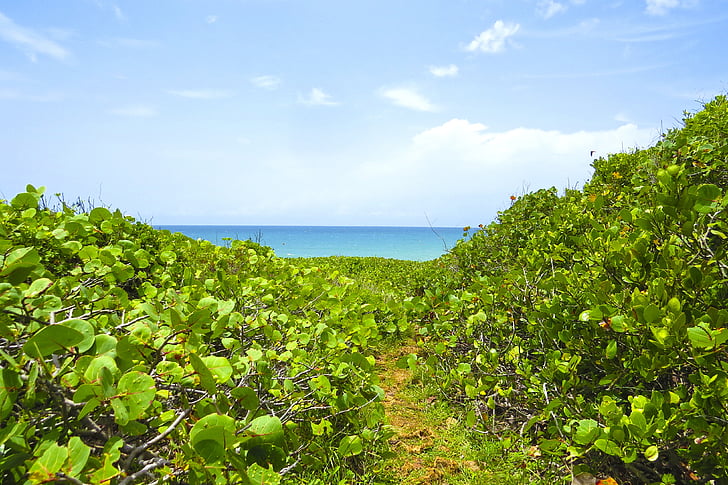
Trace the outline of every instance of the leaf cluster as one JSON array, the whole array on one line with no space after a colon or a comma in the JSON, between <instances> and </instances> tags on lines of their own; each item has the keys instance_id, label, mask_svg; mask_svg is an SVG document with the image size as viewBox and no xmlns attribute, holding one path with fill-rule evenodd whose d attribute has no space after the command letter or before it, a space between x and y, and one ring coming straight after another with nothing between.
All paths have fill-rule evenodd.
<instances>
[{"instance_id":1,"label":"leaf cluster","mask_svg":"<svg viewBox=\"0 0 728 485\"><path fill-rule=\"evenodd\" d=\"M31 484L53 482L123 484L168 481L175 483L264 483L295 482L303 471L352 479L365 472L366 460L378 451L387 435L383 430L382 390L378 387L370 347L388 326L401 319L396 308L367 301L350 278L332 277L317 268L301 268L275 256L271 250L250 242L234 241L228 249L158 230L100 206L81 214L67 207L53 211L40 204L43 188L29 187L0 208L0 481Z\"/></svg>"},{"instance_id":2,"label":"leaf cluster","mask_svg":"<svg viewBox=\"0 0 728 485\"><path fill-rule=\"evenodd\" d=\"M416 359L448 399L466 406L470 426L491 432L514 429L538 444L542 453L564 461L575 471L609 472L637 482L728 479L728 307L728 196L728 99L720 95L695 114L686 114L683 127L668 132L651 148L616 154L594 161L594 175L582 190L542 190L517 198L493 223L476 231L468 241L461 242L448 257L460 269L448 286L407 303L411 313L422 318L420 331L428 352Z\"/></svg>"}]
</instances>

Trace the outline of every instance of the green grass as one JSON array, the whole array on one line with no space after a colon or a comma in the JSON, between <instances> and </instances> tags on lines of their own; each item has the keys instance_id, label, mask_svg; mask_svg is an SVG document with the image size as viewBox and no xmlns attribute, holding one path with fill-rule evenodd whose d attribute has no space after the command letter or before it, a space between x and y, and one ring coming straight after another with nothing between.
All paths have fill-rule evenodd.
<instances>
[{"instance_id":1,"label":"green grass","mask_svg":"<svg viewBox=\"0 0 728 485\"><path fill-rule=\"evenodd\" d=\"M388 424L392 427L393 435L389 440L391 456L371 469L371 483L408 485L436 483L455 485L478 484L501 484L508 485L560 483L566 473L547 459L528 455L529 447L516 436L507 437L481 434L466 426L462 411L455 405L436 399L437 390L426 384L409 370L396 367L398 358L418 350L413 341L399 341L399 347L388 341L382 348L378 358L380 385L387 393L386 407Z\"/></svg>"}]
</instances>

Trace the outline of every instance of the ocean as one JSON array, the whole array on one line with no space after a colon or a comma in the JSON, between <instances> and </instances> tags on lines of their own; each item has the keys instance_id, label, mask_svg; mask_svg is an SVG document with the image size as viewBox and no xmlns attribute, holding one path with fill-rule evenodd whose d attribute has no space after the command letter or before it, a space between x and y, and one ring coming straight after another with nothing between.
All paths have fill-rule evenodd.
<instances>
[{"instance_id":1,"label":"ocean","mask_svg":"<svg viewBox=\"0 0 728 485\"><path fill-rule=\"evenodd\" d=\"M155 225L156 228L182 233L194 239L204 239L221 246L229 245L230 239L250 240L272 248L279 257L364 256L373 256L406 260L423 261L434 259L442 255L452 248L463 235L463 228L443 227L380 227L358 226L353 227L337 226L224 226L202 225Z\"/></svg>"}]
</instances>

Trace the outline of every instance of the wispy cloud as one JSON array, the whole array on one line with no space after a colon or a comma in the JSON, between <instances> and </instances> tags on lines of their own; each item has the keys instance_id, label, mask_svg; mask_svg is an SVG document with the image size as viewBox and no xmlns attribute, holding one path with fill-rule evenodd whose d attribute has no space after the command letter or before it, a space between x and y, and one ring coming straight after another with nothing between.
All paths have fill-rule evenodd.
<instances>
[{"instance_id":1,"label":"wispy cloud","mask_svg":"<svg viewBox=\"0 0 728 485\"><path fill-rule=\"evenodd\" d=\"M155 48L159 46L159 42L154 40L150 40L134 38L119 37L115 38L100 40L99 44L105 47L121 47L139 49Z\"/></svg>"},{"instance_id":2,"label":"wispy cloud","mask_svg":"<svg viewBox=\"0 0 728 485\"><path fill-rule=\"evenodd\" d=\"M565 79L592 78L627 75L651 71L670 67L672 63L661 63L659 64L641 65L632 67L617 69L597 71L567 72L562 72L546 74L536 74L519 76L523 79Z\"/></svg>"},{"instance_id":3,"label":"wispy cloud","mask_svg":"<svg viewBox=\"0 0 728 485\"><path fill-rule=\"evenodd\" d=\"M428 112L436 112L438 108L425 97L415 90L407 88L391 88L389 89L383 89L379 92L384 98L388 99L396 105L414 110Z\"/></svg>"},{"instance_id":4,"label":"wispy cloud","mask_svg":"<svg viewBox=\"0 0 728 485\"><path fill-rule=\"evenodd\" d=\"M660 16L665 15L672 9L683 6L687 6L686 2L682 2L679 0L646 0L646 8L645 10L648 15Z\"/></svg>"},{"instance_id":5,"label":"wispy cloud","mask_svg":"<svg viewBox=\"0 0 728 485\"><path fill-rule=\"evenodd\" d=\"M473 52L478 51L486 53L496 53L501 52L505 49L508 39L517 33L520 28L520 24L510 23L506 23L498 19L490 29L482 32L471 41L464 49Z\"/></svg>"},{"instance_id":6,"label":"wispy cloud","mask_svg":"<svg viewBox=\"0 0 728 485\"><path fill-rule=\"evenodd\" d=\"M331 96L327 94L319 88L313 88L307 96L303 97L299 95L299 102L303 104L310 105L333 106L337 105L340 103L332 101Z\"/></svg>"},{"instance_id":7,"label":"wispy cloud","mask_svg":"<svg viewBox=\"0 0 728 485\"><path fill-rule=\"evenodd\" d=\"M274 90L278 88L282 84L282 80L279 77L271 75L263 75L252 78L250 81L254 86L265 89L270 90Z\"/></svg>"},{"instance_id":8,"label":"wispy cloud","mask_svg":"<svg viewBox=\"0 0 728 485\"><path fill-rule=\"evenodd\" d=\"M111 6L111 7L114 14L117 19L117 20L122 21L126 20L126 16L118 5L115 4Z\"/></svg>"},{"instance_id":9,"label":"wispy cloud","mask_svg":"<svg viewBox=\"0 0 728 485\"><path fill-rule=\"evenodd\" d=\"M17 48L22 51L35 63L38 55L44 55L59 60L63 60L69 57L70 53L60 45L38 32L33 30L16 24L9 18L0 12L0 38L13 45Z\"/></svg>"},{"instance_id":10,"label":"wispy cloud","mask_svg":"<svg viewBox=\"0 0 728 485\"><path fill-rule=\"evenodd\" d=\"M227 98L231 97L235 94L231 91L221 90L169 90L168 93L176 96L193 99L200 99L207 100Z\"/></svg>"},{"instance_id":11,"label":"wispy cloud","mask_svg":"<svg viewBox=\"0 0 728 485\"><path fill-rule=\"evenodd\" d=\"M537 13L545 19L548 19L558 14L566 11L568 7L564 4L553 0L540 0L537 5Z\"/></svg>"},{"instance_id":12,"label":"wispy cloud","mask_svg":"<svg viewBox=\"0 0 728 485\"><path fill-rule=\"evenodd\" d=\"M128 117L132 117L145 118L154 117L158 115L158 111L153 107L148 105L138 104L120 107L110 110L110 113L115 115Z\"/></svg>"},{"instance_id":13,"label":"wispy cloud","mask_svg":"<svg viewBox=\"0 0 728 485\"><path fill-rule=\"evenodd\" d=\"M205 20L207 24L212 24L218 21L218 16L216 15L208 15Z\"/></svg>"},{"instance_id":14,"label":"wispy cloud","mask_svg":"<svg viewBox=\"0 0 728 485\"><path fill-rule=\"evenodd\" d=\"M590 35L597 29L601 22L598 18L591 18L582 21L575 25L559 29L539 30L531 30L531 29L522 31L520 35L524 37L535 38L553 38L572 37L576 35Z\"/></svg>"},{"instance_id":15,"label":"wispy cloud","mask_svg":"<svg viewBox=\"0 0 728 485\"><path fill-rule=\"evenodd\" d=\"M459 71L458 65L451 64L447 66L429 66L430 73L436 77L453 77L457 75Z\"/></svg>"},{"instance_id":16,"label":"wispy cloud","mask_svg":"<svg viewBox=\"0 0 728 485\"><path fill-rule=\"evenodd\" d=\"M610 39L622 42L628 42L632 43L641 42L654 42L665 41L690 35L695 35L706 26L713 24L724 22L728 17L724 15L703 20L690 22L679 21L681 22L664 23L657 25L640 25L627 28L621 31L612 32Z\"/></svg>"}]
</instances>

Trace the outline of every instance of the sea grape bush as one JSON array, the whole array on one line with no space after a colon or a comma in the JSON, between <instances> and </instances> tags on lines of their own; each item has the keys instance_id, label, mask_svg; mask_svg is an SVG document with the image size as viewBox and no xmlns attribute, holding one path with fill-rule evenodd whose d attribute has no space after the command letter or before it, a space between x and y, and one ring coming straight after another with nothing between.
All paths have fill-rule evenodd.
<instances>
[{"instance_id":1,"label":"sea grape bush","mask_svg":"<svg viewBox=\"0 0 728 485\"><path fill-rule=\"evenodd\" d=\"M0 478L5 483L98 483L123 484L168 481L178 483L296 483L304 474L354 478L384 439L382 397L368 348L392 322L402 320L397 308L364 302L349 278L330 278L318 268L300 268L276 257L271 250L249 242L234 241L229 249L158 230L100 206L82 215L66 207L56 212L40 207L43 190L28 185L27 191L0 205Z\"/></svg>"},{"instance_id":2,"label":"sea grape bush","mask_svg":"<svg viewBox=\"0 0 728 485\"><path fill-rule=\"evenodd\" d=\"M278 259L271 250L251 242L233 241L228 249L158 230L100 206L82 214L67 205L50 211L40 190L32 186L0 206L0 480L9 483L330 483L367 480L367 467L378 460L388 438L372 349L383 338L419 332L423 352L403 357L400 363L440 390L439 396L465 407L467 424L482 432L519 434L536 445L527 452L563 462L574 472L604 473L634 482L728 481L728 308L728 220L728 100L721 96L685 118L683 127L666 133L654 147L595 160L593 177L582 190L542 190L516 198L509 209L437 261L409 265L379 258L331 258L301 261Z\"/></svg>"},{"instance_id":3,"label":"sea grape bush","mask_svg":"<svg viewBox=\"0 0 728 485\"><path fill-rule=\"evenodd\" d=\"M728 268L728 227L726 187L728 183L728 100L720 95L694 115L686 114L683 127L666 133L654 147L614 155L594 161L595 174L582 190L542 190L520 197L492 223L455 248L449 258L461 269L449 286L406 303L414 315L423 315L420 331L426 343L424 355L410 357L410 364L418 363L449 399L466 404L469 425L495 432L506 426L537 442L541 452L593 471L620 472L624 478L640 482L683 480L728 480Z\"/></svg>"}]
</instances>

